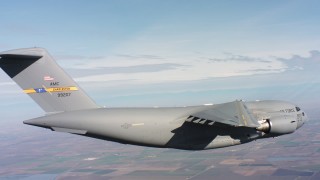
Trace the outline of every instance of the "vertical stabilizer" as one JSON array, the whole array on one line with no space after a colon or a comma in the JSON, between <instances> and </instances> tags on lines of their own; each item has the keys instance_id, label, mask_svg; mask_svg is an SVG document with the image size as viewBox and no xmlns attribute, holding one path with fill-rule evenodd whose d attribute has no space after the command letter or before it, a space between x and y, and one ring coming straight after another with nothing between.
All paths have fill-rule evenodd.
<instances>
[{"instance_id":1,"label":"vertical stabilizer","mask_svg":"<svg viewBox=\"0 0 320 180\"><path fill-rule=\"evenodd\" d=\"M86 109L98 108L99 106L89 97L86 94L74 81L53 59L45 49L39 48L29 48L27 49L20 49L8 51L0 53L0 67L23 89L24 93L28 94L44 111L48 113Z\"/></svg>"}]
</instances>

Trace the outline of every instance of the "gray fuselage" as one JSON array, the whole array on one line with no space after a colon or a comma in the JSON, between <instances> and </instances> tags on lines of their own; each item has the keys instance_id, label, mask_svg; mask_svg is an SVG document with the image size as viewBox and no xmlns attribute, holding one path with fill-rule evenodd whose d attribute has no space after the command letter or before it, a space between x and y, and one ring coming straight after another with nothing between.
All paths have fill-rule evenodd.
<instances>
[{"instance_id":1,"label":"gray fuselage","mask_svg":"<svg viewBox=\"0 0 320 180\"><path fill-rule=\"evenodd\" d=\"M52 129L52 130L77 134L107 140L114 141L122 143L156 147L166 147L182 149L209 149L223 147L245 143L268 135L253 128L243 127L235 127L218 123L211 126L198 123L185 122L189 115L195 112L211 109L214 106L199 106L185 107L163 108L104 108L73 111L55 114L24 121L24 123ZM246 104L251 111L256 112L256 117L282 113L280 109L291 109L296 107L292 104L280 101L263 101L259 102L247 102Z\"/></svg>"}]
</instances>

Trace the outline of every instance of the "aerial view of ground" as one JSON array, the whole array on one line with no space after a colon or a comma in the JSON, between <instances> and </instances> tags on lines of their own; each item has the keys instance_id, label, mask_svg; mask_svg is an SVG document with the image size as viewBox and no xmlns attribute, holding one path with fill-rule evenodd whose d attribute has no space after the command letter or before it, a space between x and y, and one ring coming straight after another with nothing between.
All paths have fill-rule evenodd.
<instances>
[{"instance_id":1,"label":"aerial view of ground","mask_svg":"<svg viewBox=\"0 0 320 180\"><path fill-rule=\"evenodd\" d=\"M85 180L89 179L118 180L170 180L180 179L205 180L209 179L220 180L320 180L320 70L320 0L243 0L239 1L207 0L196 1L170 0L102 0L98 1L74 0L41 0L0 0L0 141L0 180ZM23 124L23 121L77 107L87 107L87 103L80 104L77 97L73 103L74 94L59 92L72 89L77 91L82 89L100 107L112 108L127 107L177 107L216 104L231 102L236 100L251 101L274 100L289 101L302 109L310 120L293 133L273 138L261 139L245 144L218 149L195 151L137 146L101 140L78 135L52 131L48 129ZM55 74L50 63L50 68L37 71L29 66L36 57L46 59L50 56L39 54L22 60L23 56L11 54L7 51L34 47L45 48L58 65L80 86L73 86L70 80L65 85L60 70ZM46 84L59 85L56 90L64 106L51 106L59 109L42 109L32 98L46 106L52 102L46 99L53 89L47 92ZM15 76L27 67L32 75ZM71 130L56 126L59 131ZM40 66L43 61L34 62Z\"/></svg>"},{"instance_id":2,"label":"aerial view of ground","mask_svg":"<svg viewBox=\"0 0 320 180\"><path fill-rule=\"evenodd\" d=\"M279 137L255 141L247 144L225 148L201 151L188 151L171 149L151 148L121 144L63 133L52 132L48 130L20 124L15 130L15 135L0 132L0 179L99 179L213 179L258 179L320 179L320 123L319 119L312 119L295 133ZM13 123L20 123L16 121L8 124L1 124L2 128L11 127Z\"/></svg>"}]
</instances>

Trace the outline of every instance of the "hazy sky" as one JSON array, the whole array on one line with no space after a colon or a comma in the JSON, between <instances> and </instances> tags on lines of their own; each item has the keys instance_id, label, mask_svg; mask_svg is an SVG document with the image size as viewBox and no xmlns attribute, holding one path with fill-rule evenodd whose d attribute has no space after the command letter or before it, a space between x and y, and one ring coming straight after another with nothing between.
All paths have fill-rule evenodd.
<instances>
[{"instance_id":1,"label":"hazy sky","mask_svg":"<svg viewBox=\"0 0 320 180\"><path fill-rule=\"evenodd\" d=\"M19 1L15 0L5 1L0 0L0 51L29 47L45 47L64 69L71 74L95 101L102 105L111 106L175 106L225 102L237 99L253 100L260 99L279 99L291 101L310 109L319 107L318 98L320 79L319 75L320 63L320 1L316 0L246 0L232 1L194 0L185 1L181 0L105 0L95 1L67 0L43 1L39 0ZM25 113L41 115L41 111L2 70L0 76L0 113L15 108Z\"/></svg>"}]
</instances>

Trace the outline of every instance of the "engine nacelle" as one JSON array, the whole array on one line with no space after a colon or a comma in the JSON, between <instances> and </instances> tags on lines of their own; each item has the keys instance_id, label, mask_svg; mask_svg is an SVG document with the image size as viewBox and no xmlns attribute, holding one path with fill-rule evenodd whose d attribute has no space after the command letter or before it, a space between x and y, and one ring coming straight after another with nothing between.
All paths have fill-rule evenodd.
<instances>
[{"instance_id":1,"label":"engine nacelle","mask_svg":"<svg viewBox=\"0 0 320 180\"><path fill-rule=\"evenodd\" d=\"M297 121L295 117L296 116L288 115L283 115L281 116L276 116L266 120L266 122L262 123L260 127L257 128L257 130L267 133L278 134L288 134L294 132L297 128Z\"/></svg>"}]
</instances>

